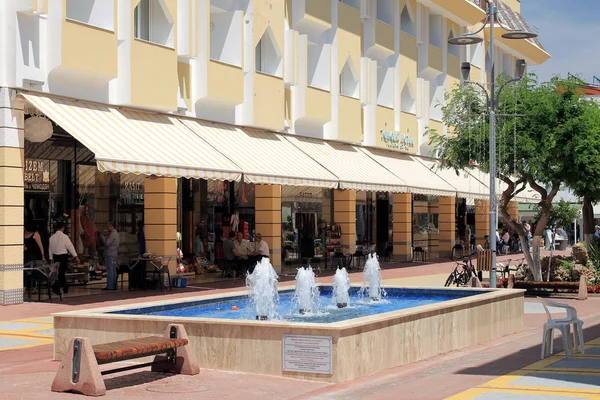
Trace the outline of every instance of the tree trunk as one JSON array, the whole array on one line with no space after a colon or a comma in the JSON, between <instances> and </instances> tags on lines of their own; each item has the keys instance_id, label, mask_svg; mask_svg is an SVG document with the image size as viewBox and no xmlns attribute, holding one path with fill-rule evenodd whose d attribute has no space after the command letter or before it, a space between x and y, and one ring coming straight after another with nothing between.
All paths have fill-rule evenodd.
<instances>
[{"instance_id":1,"label":"tree trunk","mask_svg":"<svg viewBox=\"0 0 600 400\"><path fill-rule=\"evenodd\" d=\"M554 248L555 244L555 239L556 235L555 232L555 228L553 227L552 231L551 229L552 235L551 246L550 250L549 263L547 275L547 281L550 281L551 277L551 269L553 253Z\"/></svg>"},{"instance_id":2,"label":"tree trunk","mask_svg":"<svg viewBox=\"0 0 600 400\"><path fill-rule=\"evenodd\" d=\"M530 269L534 277L534 281L543 281L541 265L541 254L540 247L542 236L537 234L537 228L536 233L533 238L532 253L532 263L528 265L530 265Z\"/></svg>"},{"instance_id":3,"label":"tree trunk","mask_svg":"<svg viewBox=\"0 0 600 400\"><path fill-rule=\"evenodd\" d=\"M584 196L583 201L582 213L583 223L583 228L584 238L587 243L594 234L595 232L594 219L594 214L592 200L589 196Z\"/></svg>"}]
</instances>

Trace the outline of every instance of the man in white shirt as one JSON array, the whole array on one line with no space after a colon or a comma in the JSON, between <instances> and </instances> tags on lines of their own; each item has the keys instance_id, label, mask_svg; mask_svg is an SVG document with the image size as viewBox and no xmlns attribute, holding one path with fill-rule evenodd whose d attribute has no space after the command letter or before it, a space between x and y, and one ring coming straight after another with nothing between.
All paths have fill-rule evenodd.
<instances>
[{"instance_id":1,"label":"man in white shirt","mask_svg":"<svg viewBox=\"0 0 600 400\"><path fill-rule=\"evenodd\" d=\"M58 275L58 279L53 288L54 293L60 296L60 287L62 287L65 294L68 293L68 287L66 278L66 274L68 266L69 255L73 256L79 265L80 261L74 247L68 236L64 234L65 225L60 221L57 225L55 234L52 235L49 240L49 257L52 262L59 262Z\"/></svg>"},{"instance_id":2,"label":"man in white shirt","mask_svg":"<svg viewBox=\"0 0 600 400\"><path fill-rule=\"evenodd\" d=\"M255 253L257 256L261 256L264 258L268 258L269 256L269 249L268 244L264 241L262 239L262 235L259 233L257 233L255 238L256 242L256 248Z\"/></svg>"}]
</instances>

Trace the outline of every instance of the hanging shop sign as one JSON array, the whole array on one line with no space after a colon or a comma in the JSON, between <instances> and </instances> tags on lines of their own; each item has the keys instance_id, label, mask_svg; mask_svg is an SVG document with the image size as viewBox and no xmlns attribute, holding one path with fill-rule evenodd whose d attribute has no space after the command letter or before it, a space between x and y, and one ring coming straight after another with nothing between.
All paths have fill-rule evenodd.
<instances>
[{"instance_id":1,"label":"hanging shop sign","mask_svg":"<svg viewBox=\"0 0 600 400\"><path fill-rule=\"evenodd\" d=\"M49 160L38 160L31 159L25 160L24 167L24 186L25 190L46 191L50 191L50 165Z\"/></svg>"},{"instance_id":2,"label":"hanging shop sign","mask_svg":"<svg viewBox=\"0 0 600 400\"><path fill-rule=\"evenodd\" d=\"M403 150L408 150L414 147L414 140L411 136L403 134L399 132L395 131L391 131L381 130L381 140L385 143L386 147L391 148Z\"/></svg>"}]
</instances>

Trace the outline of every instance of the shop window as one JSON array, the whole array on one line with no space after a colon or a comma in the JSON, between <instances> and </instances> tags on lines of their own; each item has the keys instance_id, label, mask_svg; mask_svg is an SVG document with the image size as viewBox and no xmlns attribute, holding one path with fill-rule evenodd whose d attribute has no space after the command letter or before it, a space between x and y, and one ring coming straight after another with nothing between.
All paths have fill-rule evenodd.
<instances>
[{"instance_id":1,"label":"shop window","mask_svg":"<svg viewBox=\"0 0 600 400\"><path fill-rule=\"evenodd\" d=\"M378 105L387 107L392 108L394 107L394 69L386 67L378 67L378 94L377 101Z\"/></svg>"},{"instance_id":2,"label":"shop window","mask_svg":"<svg viewBox=\"0 0 600 400\"><path fill-rule=\"evenodd\" d=\"M66 0L66 18L104 29L114 31L114 4L112 1L98 0Z\"/></svg>"},{"instance_id":3,"label":"shop window","mask_svg":"<svg viewBox=\"0 0 600 400\"><path fill-rule=\"evenodd\" d=\"M134 10L134 36L139 39L151 42L168 47L174 47L174 40L175 36L174 23L173 19L169 12L164 0L141 0Z\"/></svg>"},{"instance_id":4,"label":"shop window","mask_svg":"<svg viewBox=\"0 0 600 400\"><path fill-rule=\"evenodd\" d=\"M340 2L349 6L356 9L359 9L359 0L340 0Z\"/></svg>"},{"instance_id":5,"label":"shop window","mask_svg":"<svg viewBox=\"0 0 600 400\"><path fill-rule=\"evenodd\" d=\"M442 48L442 16L430 13L429 18L429 43L434 46L438 48Z\"/></svg>"},{"instance_id":6,"label":"shop window","mask_svg":"<svg viewBox=\"0 0 600 400\"><path fill-rule=\"evenodd\" d=\"M416 106L415 97L413 93L412 85L409 79L407 79L402 90L401 95L401 109L403 112L415 114L416 110Z\"/></svg>"},{"instance_id":7,"label":"shop window","mask_svg":"<svg viewBox=\"0 0 600 400\"><path fill-rule=\"evenodd\" d=\"M312 42L308 42L307 49L307 72L308 86L309 86L324 90L330 90L330 82L331 48L329 44L320 44Z\"/></svg>"},{"instance_id":8,"label":"shop window","mask_svg":"<svg viewBox=\"0 0 600 400\"><path fill-rule=\"evenodd\" d=\"M243 28L242 21L243 15L242 11L221 11L210 13L210 58L225 63L242 67L242 60Z\"/></svg>"},{"instance_id":9,"label":"shop window","mask_svg":"<svg viewBox=\"0 0 600 400\"><path fill-rule=\"evenodd\" d=\"M448 44L448 54L450 54L456 57L460 57L460 49L458 45L456 45ZM449 33L448 37L448 41L449 40L455 37L454 36L452 29Z\"/></svg>"},{"instance_id":10,"label":"shop window","mask_svg":"<svg viewBox=\"0 0 600 400\"><path fill-rule=\"evenodd\" d=\"M359 97L359 88L358 75L355 70L351 57L348 57L341 72L340 77L340 92L342 95L358 99Z\"/></svg>"},{"instance_id":11,"label":"shop window","mask_svg":"<svg viewBox=\"0 0 600 400\"><path fill-rule=\"evenodd\" d=\"M407 6L405 6L401 14L401 31L406 33L412 36L415 36L415 25L410 11Z\"/></svg>"},{"instance_id":12,"label":"shop window","mask_svg":"<svg viewBox=\"0 0 600 400\"><path fill-rule=\"evenodd\" d=\"M256 71L280 77L282 76L282 55L280 50L278 47L273 33L271 27L268 27L255 48L255 69Z\"/></svg>"},{"instance_id":13,"label":"shop window","mask_svg":"<svg viewBox=\"0 0 600 400\"><path fill-rule=\"evenodd\" d=\"M393 8L393 0L377 0L377 19L389 25L393 25L393 15L394 17Z\"/></svg>"}]
</instances>

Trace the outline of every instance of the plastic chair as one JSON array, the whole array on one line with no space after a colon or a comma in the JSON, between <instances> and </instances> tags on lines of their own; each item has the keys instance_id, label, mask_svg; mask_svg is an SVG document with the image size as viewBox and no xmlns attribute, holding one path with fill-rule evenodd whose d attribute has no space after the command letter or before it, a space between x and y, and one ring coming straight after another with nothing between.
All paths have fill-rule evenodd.
<instances>
[{"instance_id":1,"label":"plastic chair","mask_svg":"<svg viewBox=\"0 0 600 400\"><path fill-rule=\"evenodd\" d=\"M544 328L541 352L541 360L552 354L553 350L554 329L560 330L562 334L566 360L569 358L569 352L579 347L581 354L585 354L582 326L584 322L578 319L576 309L568 304L560 303L538 297L541 301L549 321L544 324ZM565 309L567 316L566 318L553 319L548 307L552 307ZM573 337L571 337L570 326L573 325ZM571 344L574 338L574 346Z\"/></svg>"}]
</instances>

